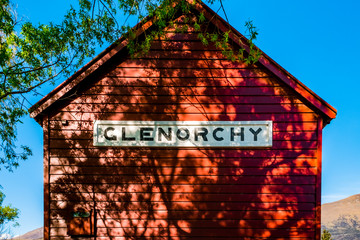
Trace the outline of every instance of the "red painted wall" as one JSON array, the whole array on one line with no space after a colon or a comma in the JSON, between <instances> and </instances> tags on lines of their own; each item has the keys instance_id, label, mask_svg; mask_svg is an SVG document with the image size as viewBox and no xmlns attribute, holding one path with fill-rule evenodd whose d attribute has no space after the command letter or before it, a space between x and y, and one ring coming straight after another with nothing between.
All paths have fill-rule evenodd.
<instances>
[{"instance_id":1,"label":"red painted wall","mask_svg":"<svg viewBox=\"0 0 360 240\"><path fill-rule=\"evenodd\" d=\"M283 85L260 65L249 66L228 61L220 52L211 46L205 48L196 38L196 33L178 33L168 32L169 39L155 40L149 53L142 57L134 59L125 57L119 58L114 66L93 80L92 84L80 87L65 103L43 119L45 150L45 232L49 234L48 239L68 239L67 228L71 213L80 207L88 211L96 209L96 239L315 239L319 231L319 223L321 163L321 118L311 109L290 89ZM273 120L273 147L252 149L230 148L141 148L93 147L93 120L233 121ZM67 124L62 124L63 120L67 120Z\"/></svg>"}]
</instances>

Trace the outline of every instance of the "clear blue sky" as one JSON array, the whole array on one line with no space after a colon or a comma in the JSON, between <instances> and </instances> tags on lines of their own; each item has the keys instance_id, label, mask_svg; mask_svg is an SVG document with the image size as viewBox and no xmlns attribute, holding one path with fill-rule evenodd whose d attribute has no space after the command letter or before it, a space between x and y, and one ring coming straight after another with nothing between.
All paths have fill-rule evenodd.
<instances>
[{"instance_id":1,"label":"clear blue sky","mask_svg":"<svg viewBox=\"0 0 360 240\"><path fill-rule=\"evenodd\" d=\"M316 0L291 1L287 0L223 0L230 23L241 32L245 31L243 25L246 20L252 19L260 32L256 45L287 70L338 110L338 116L323 130L323 164L322 197L323 203L334 201L356 194L360 193L360 144L359 140L360 128L359 94L360 84L359 64L357 59L360 55L360 0ZM25 118L24 124L19 126L19 143L28 145L34 150L34 155L20 166L14 173L0 172L0 182L7 197L5 201L19 208L21 212L19 222L21 226L12 231L16 234L21 234L39 227L43 226L43 200L42 129L33 119ZM68 6L64 0L18 0L18 14L34 22L46 22L59 20ZM46 94L52 89L44 88L41 93ZM218 6L212 8L217 11ZM34 103L39 99L32 99Z\"/></svg>"}]
</instances>

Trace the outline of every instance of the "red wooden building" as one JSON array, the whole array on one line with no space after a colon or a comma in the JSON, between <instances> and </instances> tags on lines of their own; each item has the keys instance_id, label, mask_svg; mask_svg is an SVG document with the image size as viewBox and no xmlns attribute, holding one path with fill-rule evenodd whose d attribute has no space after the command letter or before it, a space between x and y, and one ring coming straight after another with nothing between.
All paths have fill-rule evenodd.
<instances>
[{"instance_id":1,"label":"red wooden building","mask_svg":"<svg viewBox=\"0 0 360 240\"><path fill-rule=\"evenodd\" d=\"M120 39L41 100L31 110L31 114L44 128L44 197L45 239L69 239L78 237L103 239L320 239L321 156L322 130L336 115L337 111L264 53L255 65L229 61L213 45L205 46L197 39L197 33L190 29L183 33L172 32L169 27L166 39L154 40L148 54L132 59L127 52L127 39ZM243 147L175 146L97 146L94 142L94 123L99 120L128 121L198 122L257 121L270 121L271 146ZM197 4L193 11L202 12L212 25L224 31L231 29L230 40L236 45L243 36L229 25L204 4ZM140 24L139 37L152 28L151 20ZM105 139L116 139L115 130L109 128ZM148 137L152 134L145 129L142 137Z\"/></svg>"}]
</instances>

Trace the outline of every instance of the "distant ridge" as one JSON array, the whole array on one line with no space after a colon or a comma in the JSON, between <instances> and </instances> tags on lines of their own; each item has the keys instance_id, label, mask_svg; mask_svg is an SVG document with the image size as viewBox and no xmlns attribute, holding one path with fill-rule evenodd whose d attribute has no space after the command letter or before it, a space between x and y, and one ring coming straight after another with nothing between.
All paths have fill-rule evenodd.
<instances>
[{"instance_id":1,"label":"distant ridge","mask_svg":"<svg viewBox=\"0 0 360 240\"><path fill-rule=\"evenodd\" d=\"M335 202L323 204L322 207L322 216L321 220L322 224L328 224L337 219L342 215L350 215L357 216L360 220L360 194L357 194L341 200Z\"/></svg>"},{"instance_id":2,"label":"distant ridge","mask_svg":"<svg viewBox=\"0 0 360 240\"><path fill-rule=\"evenodd\" d=\"M334 240L360 240L360 193L341 200L335 202L323 204L322 207L322 215L321 220L322 228L327 230L331 233Z\"/></svg>"},{"instance_id":3,"label":"distant ridge","mask_svg":"<svg viewBox=\"0 0 360 240\"><path fill-rule=\"evenodd\" d=\"M43 235L44 231L43 227L39 227L41 228L36 229L24 234L24 235L19 236L12 239L13 240L43 240Z\"/></svg>"}]
</instances>

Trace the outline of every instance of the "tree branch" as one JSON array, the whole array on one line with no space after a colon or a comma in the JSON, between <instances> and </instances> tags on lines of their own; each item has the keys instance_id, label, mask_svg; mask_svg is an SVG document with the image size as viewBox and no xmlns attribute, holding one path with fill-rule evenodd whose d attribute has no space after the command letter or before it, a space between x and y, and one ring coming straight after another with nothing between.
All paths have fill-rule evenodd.
<instances>
[{"instance_id":1,"label":"tree branch","mask_svg":"<svg viewBox=\"0 0 360 240\"><path fill-rule=\"evenodd\" d=\"M28 67L24 67L20 68L20 70L23 69L27 69L27 68L31 70L26 70L19 72L12 72L9 74L14 75L18 75L25 74L29 73L34 72L48 68L53 66L60 62L59 58L57 61L51 64L38 67L39 68L33 68L29 66ZM5 76L4 72L0 72L0 74L4 74Z\"/></svg>"},{"instance_id":2,"label":"tree branch","mask_svg":"<svg viewBox=\"0 0 360 240\"><path fill-rule=\"evenodd\" d=\"M106 5L106 4L103 3L102 0L99 0L99 1L109 13L116 23L118 28L119 28L119 25L115 17L112 13L108 8Z\"/></svg>"},{"instance_id":3,"label":"tree branch","mask_svg":"<svg viewBox=\"0 0 360 240\"><path fill-rule=\"evenodd\" d=\"M225 9L223 5L222 0L219 0L221 5L221 7L224 13L226 19L228 23L229 23L229 22Z\"/></svg>"},{"instance_id":4,"label":"tree branch","mask_svg":"<svg viewBox=\"0 0 360 240\"><path fill-rule=\"evenodd\" d=\"M2 95L0 96L0 100L4 99L5 98L10 95L23 94L28 93L40 86L47 82L51 81L52 80L58 76L63 72L69 67L71 66L74 59L75 59L75 55L68 64L68 65L63 68L58 72L60 73L55 74L49 78L45 80L41 81L37 84L30 87L28 87L23 90L14 91L6 92ZM5 89L4 90L5 92Z\"/></svg>"}]
</instances>

